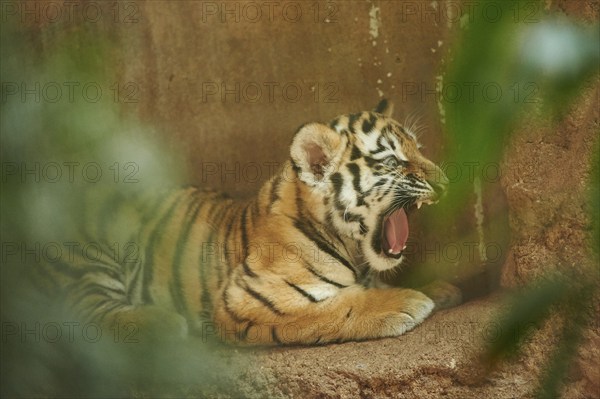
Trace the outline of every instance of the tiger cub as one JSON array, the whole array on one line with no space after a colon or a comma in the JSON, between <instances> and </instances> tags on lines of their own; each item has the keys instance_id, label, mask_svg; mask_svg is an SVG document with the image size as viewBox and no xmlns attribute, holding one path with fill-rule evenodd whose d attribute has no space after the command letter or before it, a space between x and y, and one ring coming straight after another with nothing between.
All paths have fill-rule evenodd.
<instances>
[{"instance_id":1,"label":"tiger cub","mask_svg":"<svg viewBox=\"0 0 600 399\"><path fill-rule=\"evenodd\" d=\"M236 201L220 194L188 188L172 192L141 213L139 225L132 226L134 241L140 243L141 255L137 261L125 264L109 260L87 264L83 262L62 266L71 280L62 285L70 290L71 305L80 317L107 325L132 321L140 328L157 329L165 333L213 335L227 342L246 345L313 344L398 336L423 321L435 307L434 300L453 301L461 294L451 286L438 285L430 297L413 289L381 288L373 274L401 265L409 233L408 213L414 208L437 201L446 189L447 179L438 167L421 155L415 135L391 118L391 107L385 99L373 111L340 116L329 124L309 123L300 127L292 141L289 158L280 172L263 185L255 198L247 201Z\"/></svg>"}]
</instances>

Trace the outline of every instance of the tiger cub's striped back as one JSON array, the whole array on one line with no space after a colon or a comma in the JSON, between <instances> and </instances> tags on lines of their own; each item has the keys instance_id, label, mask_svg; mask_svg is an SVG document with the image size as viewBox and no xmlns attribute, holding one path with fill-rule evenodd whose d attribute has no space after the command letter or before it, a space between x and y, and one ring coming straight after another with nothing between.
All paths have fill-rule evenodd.
<instances>
[{"instance_id":1,"label":"tiger cub's striped back","mask_svg":"<svg viewBox=\"0 0 600 399\"><path fill-rule=\"evenodd\" d=\"M288 160L281 171L264 184L255 198L247 201L236 201L219 194L190 188L169 193L138 209L136 218L124 230L117 222L127 206L103 217L102 227L92 230L110 240L111 234L126 236L139 245L139 256L134 259L103 259L97 262L78 260L46 270L68 293L67 300L80 317L108 324L124 321L137 323L139 328L158 329L160 334L184 334L186 330L241 344L317 343L365 339L399 335L421 322L435 308L432 299L418 291L396 288L377 288L370 272L387 270L400 265L409 231L408 214L422 204L437 201L447 182L441 170L420 154L416 137L391 118L384 100L375 111L341 116L329 124L311 123L300 127L293 140Z\"/></svg>"}]
</instances>

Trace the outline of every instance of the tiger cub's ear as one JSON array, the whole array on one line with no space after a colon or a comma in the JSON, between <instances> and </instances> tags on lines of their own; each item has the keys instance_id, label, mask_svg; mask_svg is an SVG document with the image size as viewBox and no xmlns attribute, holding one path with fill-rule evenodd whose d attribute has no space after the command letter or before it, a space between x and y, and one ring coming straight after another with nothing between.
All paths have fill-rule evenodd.
<instances>
[{"instance_id":1,"label":"tiger cub's ear","mask_svg":"<svg viewBox=\"0 0 600 399\"><path fill-rule=\"evenodd\" d=\"M300 179L312 187L325 180L334 170L343 152L344 147L342 137L335 131L330 128L326 125L319 123L309 123L301 127L296 134L293 140L290 151L292 160L294 165L299 171Z\"/></svg>"},{"instance_id":2,"label":"tiger cub's ear","mask_svg":"<svg viewBox=\"0 0 600 399\"><path fill-rule=\"evenodd\" d=\"M393 104L386 99L382 99L375 108L374 112L382 114L387 117L391 117L393 112Z\"/></svg>"}]
</instances>

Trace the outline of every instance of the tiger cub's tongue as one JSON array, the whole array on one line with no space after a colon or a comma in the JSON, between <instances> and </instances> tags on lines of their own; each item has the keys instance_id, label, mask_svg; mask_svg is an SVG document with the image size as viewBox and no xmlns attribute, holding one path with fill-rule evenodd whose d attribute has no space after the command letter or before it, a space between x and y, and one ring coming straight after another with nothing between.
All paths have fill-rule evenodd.
<instances>
[{"instance_id":1,"label":"tiger cub's tongue","mask_svg":"<svg viewBox=\"0 0 600 399\"><path fill-rule=\"evenodd\" d=\"M387 241L388 253L395 255L399 254L404 249L409 233L407 216L403 208L401 208L390 215L385 222L384 231L385 229L385 238Z\"/></svg>"}]
</instances>

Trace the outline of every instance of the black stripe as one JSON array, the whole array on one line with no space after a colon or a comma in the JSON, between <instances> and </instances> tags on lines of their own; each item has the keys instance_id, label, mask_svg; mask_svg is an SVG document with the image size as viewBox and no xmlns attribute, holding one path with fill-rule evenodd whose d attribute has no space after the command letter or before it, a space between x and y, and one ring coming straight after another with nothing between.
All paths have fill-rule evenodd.
<instances>
[{"instance_id":1,"label":"black stripe","mask_svg":"<svg viewBox=\"0 0 600 399\"><path fill-rule=\"evenodd\" d=\"M350 318L351 314L352 314L353 308L351 307L347 313L346 316L346 318Z\"/></svg>"},{"instance_id":2,"label":"black stripe","mask_svg":"<svg viewBox=\"0 0 600 399\"><path fill-rule=\"evenodd\" d=\"M377 140L377 148L376 150L371 152L373 156L377 154L384 151L389 150L384 144L384 141L385 139L383 135L380 135Z\"/></svg>"},{"instance_id":3,"label":"black stripe","mask_svg":"<svg viewBox=\"0 0 600 399\"><path fill-rule=\"evenodd\" d=\"M347 254L348 252L347 247L337 232L338 231L333 230L328 233L335 235L334 236L334 238L340 243L341 243L345 250ZM334 223L332 219L332 215L328 212L325 217L327 227L328 226L334 226Z\"/></svg>"},{"instance_id":4,"label":"black stripe","mask_svg":"<svg viewBox=\"0 0 600 399\"><path fill-rule=\"evenodd\" d=\"M345 211L345 207L339 198L340 198L342 187L344 182L343 177L338 171L330 176L330 181L332 182L334 191L334 204L336 208L341 211Z\"/></svg>"},{"instance_id":5,"label":"black stripe","mask_svg":"<svg viewBox=\"0 0 600 399\"><path fill-rule=\"evenodd\" d=\"M229 303L227 298L228 286L227 288L223 290L222 301L223 299L224 308L227 314L237 323L243 323L248 320L237 315L229 306Z\"/></svg>"},{"instance_id":6,"label":"black stripe","mask_svg":"<svg viewBox=\"0 0 600 399\"><path fill-rule=\"evenodd\" d=\"M252 271L247 263L247 260L245 260L242 265L244 271L246 275L255 278L259 276L253 271Z\"/></svg>"},{"instance_id":7,"label":"black stripe","mask_svg":"<svg viewBox=\"0 0 600 399\"><path fill-rule=\"evenodd\" d=\"M143 264L142 262L138 262L136 267L134 267L133 272L133 277L130 283L129 284L130 289L129 290L129 297L131 298L132 294L134 293L138 293L138 290L141 288L138 283L140 277L142 273L143 268Z\"/></svg>"},{"instance_id":8,"label":"black stripe","mask_svg":"<svg viewBox=\"0 0 600 399\"><path fill-rule=\"evenodd\" d=\"M300 166L296 164L296 162L292 159L291 158L292 169L296 174L296 176L300 176L299 175L301 171L301 170Z\"/></svg>"},{"instance_id":9,"label":"black stripe","mask_svg":"<svg viewBox=\"0 0 600 399\"><path fill-rule=\"evenodd\" d=\"M348 268L353 274L355 279L358 277L356 271L346 259L334 249L332 247L330 243L329 243L310 225L300 221L297 218L294 222L295 227L305 235L305 237L317 244L320 249L328 254L334 258L340 263L344 266Z\"/></svg>"},{"instance_id":10,"label":"black stripe","mask_svg":"<svg viewBox=\"0 0 600 399\"><path fill-rule=\"evenodd\" d=\"M292 218L294 221L294 223L303 223L308 228L310 228L313 234L319 237L323 240L327 241L314 227L310 222L309 217L304 214L302 207L303 202L300 193L300 189L298 185L296 188L296 199L297 213L297 218ZM344 209L343 205L335 195L334 197L334 201L336 208L340 209ZM337 240L345 246L340 238L334 230L333 232ZM334 177L334 180L338 179L342 179L342 177L339 173L335 173L339 178ZM328 213L329 220L331 220L330 216ZM329 243L330 247L334 244ZM302 222L299 221L302 220Z\"/></svg>"},{"instance_id":11,"label":"black stripe","mask_svg":"<svg viewBox=\"0 0 600 399\"><path fill-rule=\"evenodd\" d=\"M240 224L241 230L242 257L245 258L247 255L248 242L247 225L247 214L249 205L246 205L242 213Z\"/></svg>"},{"instance_id":12,"label":"black stripe","mask_svg":"<svg viewBox=\"0 0 600 399\"><path fill-rule=\"evenodd\" d=\"M395 153L397 151L397 147L394 140L389 138L388 137L388 142L392 148L392 149Z\"/></svg>"},{"instance_id":13,"label":"black stripe","mask_svg":"<svg viewBox=\"0 0 600 399\"><path fill-rule=\"evenodd\" d=\"M372 189L386 185L388 182L389 184L389 179L385 177L383 177L376 181L371 188Z\"/></svg>"},{"instance_id":14,"label":"black stripe","mask_svg":"<svg viewBox=\"0 0 600 399\"><path fill-rule=\"evenodd\" d=\"M203 263L202 260L203 255L201 251L200 255L199 266L199 276L201 289L200 298L201 306L204 312L207 312L212 306L212 301L211 292L208 288L208 282L209 274L212 270L213 263L208 261ZM227 206L220 204L213 202L206 214L212 218L213 226L222 224L220 219L227 210ZM207 240L208 243L212 243L215 237L219 232L212 228ZM221 208L216 214L212 215L212 209L220 205L221 205ZM218 251L217 254L217 263L216 261L217 269L221 267L218 257ZM217 246L218 248L218 241Z\"/></svg>"},{"instance_id":15,"label":"black stripe","mask_svg":"<svg viewBox=\"0 0 600 399\"><path fill-rule=\"evenodd\" d=\"M150 221L156 217L161 207L164 203L164 201L168 199L172 192L167 192L169 193L159 195L158 197L150 208L146 210L142 210L142 217L140 221L140 225L143 229Z\"/></svg>"},{"instance_id":16,"label":"black stripe","mask_svg":"<svg viewBox=\"0 0 600 399\"><path fill-rule=\"evenodd\" d=\"M372 169L378 164L382 161L369 156L363 156L363 158L367 164L367 166L371 169Z\"/></svg>"},{"instance_id":17,"label":"black stripe","mask_svg":"<svg viewBox=\"0 0 600 399\"><path fill-rule=\"evenodd\" d=\"M355 133L354 126L355 122L360 118L362 114L360 113L357 113L349 115L348 129L349 127L350 132Z\"/></svg>"},{"instance_id":18,"label":"black stripe","mask_svg":"<svg viewBox=\"0 0 600 399\"><path fill-rule=\"evenodd\" d=\"M85 273L102 273L107 275L114 280L121 281L123 277L123 271L118 268L121 265L112 265L105 263L91 263L93 264L86 263L83 267Z\"/></svg>"},{"instance_id":19,"label":"black stripe","mask_svg":"<svg viewBox=\"0 0 600 399\"><path fill-rule=\"evenodd\" d=\"M107 316L116 309L122 307L126 306L126 304L121 302L112 300L109 300L105 302L103 301L102 305L109 302L115 302L107 308L106 309L102 309L102 314L95 320L93 321L100 323L102 323L106 317ZM99 310L100 305L97 305L95 308Z\"/></svg>"},{"instance_id":20,"label":"black stripe","mask_svg":"<svg viewBox=\"0 0 600 399\"><path fill-rule=\"evenodd\" d=\"M299 184L296 184L295 192L296 198L295 196L296 211L299 218L302 214L302 208L303 202L301 193L301 189Z\"/></svg>"},{"instance_id":21,"label":"black stripe","mask_svg":"<svg viewBox=\"0 0 600 399\"><path fill-rule=\"evenodd\" d=\"M374 112L380 113L381 114L386 111L386 110L388 107L388 100L386 99L382 99L378 104L375 109Z\"/></svg>"},{"instance_id":22,"label":"black stripe","mask_svg":"<svg viewBox=\"0 0 600 399\"><path fill-rule=\"evenodd\" d=\"M376 229L373 235L373 238L371 243L372 249L373 249L375 253L380 253L382 250L382 238L383 222L382 222L378 224Z\"/></svg>"},{"instance_id":23,"label":"black stripe","mask_svg":"<svg viewBox=\"0 0 600 399\"><path fill-rule=\"evenodd\" d=\"M180 313L184 314L187 310L187 307L183 293L183 285L181 279L181 274L182 260L186 245L187 244L192 226L195 224L196 218L201 208L202 202L198 200L198 192L193 192L192 197L193 201L188 206L188 208L184 217L184 226L180 233L178 238L172 263L171 278L169 285L170 294L176 309Z\"/></svg>"},{"instance_id":24,"label":"black stripe","mask_svg":"<svg viewBox=\"0 0 600 399\"><path fill-rule=\"evenodd\" d=\"M252 202L252 204L250 212L250 223L252 227L254 227L256 223L256 219L259 215L258 203L258 199L254 199Z\"/></svg>"},{"instance_id":25,"label":"black stripe","mask_svg":"<svg viewBox=\"0 0 600 399\"><path fill-rule=\"evenodd\" d=\"M121 281L122 276L119 270L116 270L108 265L104 264L87 263L84 259L81 264L72 263L59 261L51 264L51 268L58 271L60 274L64 274L78 280L87 274L98 273L106 274L109 278L119 281Z\"/></svg>"},{"instance_id":26,"label":"black stripe","mask_svg":"<svg viewBox=\"0 0 600 399\"><path fill-rule=\"evenodd\" d=\"M275 328L275 326L271 326L271 336L273 341L278 344L282 344L282 342L277 335Z\"/></svg>"},{"instance_id":27,"label":"black stripe","mask_svg":"<svg viewBox=\"0 0 600 399\"><path fill-rule=\"evenodd\" d=\"M391 185L387 187L383 193L382 196L383 197L387 196L394 187L394 186Z\"/></svg>"},{"instance_id":28,"label":"black stripe","mask_svg":"<svg viewBox=\"0 0 600 399\"><path fill-rule=\"evenodd\" d=\"M312 302L319 302L316 298L309 293L304 290L298 286L294 284L287 281L285 281L286 283L287 284L294 289L299 293L308 299Z\"/></svg>"},{"instance_id":29,"label":"black stripe","mask_svg":"<svg viewBox=\"0 0 600 399\"><path fill-rule=\"evenodd\" d=\"M263 296L259 293L254 290L247 285L244 285L244 287L245 291L258 301L260 302L274 313L280 316L284 315L284 313L275 307L275 305L268 299Z\"/></svg>"},{"instance_id":30,"label":"black stripe","mask_svg":"<svg viewBox=\"0 0 600 399\"><path fill-rule=\"evenodd\" d=\"M363 122L362 127L362 129L364 133L368 133L372 130L375 125L377 119L376 118L374 114L370 114L370 115L369 119L365 119Z\"/></svg>"},{"instance_id":31,"label":"black stripe","mask_svg":"<svg viewBox=\"0 0 600 399\"><path fill-rule=\"evenodd\" d=\"M322 281L327 283L333 285L338 288L346 288L347 286L329 279L325 277L319 273L309 264L305 261L303 262L305 267L316 277Z\"/></svg>"},{"instance_id":32,"label":"black stripe","mask_svg":"<svg viewBox=\"0 0 600 399\"><path fill-rule=\"evenodd\" d=\"M362 154L358 147L355 145L353 145L351 152L351 156L350 160L353 161L363 156L362 155Z\"/></svg>"},{"instance_id":33,"label":"black stripe","mask_svg":"<svg viewBox=\"0 0 600 399\"><path fill-rule=\"evenodd\" d=\"M229 244L231 234L233 231L233 226L235 223L236 213L233 209L232 215L230 219L227 224L227 229L224 238L224 246L225 258L228 268L227 275L228 277L233 267L233 266L237 264L239 260L237 249L234 241L234 253L233 251L234 258L233 262L230 261L230 257Z\"/></svg>"},{"instance_id":34,"label":"black stripe","mask_svg":"<svg viewBox=\"0 0 600 399\"><path fill-rule=\"evenodd\" d=\"M96 284L104 290L120 296L125 297L126 295L126 293L124 289L120 289L104 286L106 285Z\"/></svg>"},{"instance_id":35,"label":"black stripe","mask_svg":"<svg viewBox=\"0 0 600 399\"><path fill-rule=\"evenodd\" d=\"M111 290L106 290L104 286L101 286L97 284L93 284L93 286L84 288L79 292L72 296L71 300L76 304L81 302L90 297L94 296L98 296L113 300L119 300L111 296L109 292ZM120 292L119 295L123 295L125 293Z\"/></svg>"},{"instance_id":36,"label":"black stripe","mask_svg":"<svg viewBox=\"0 0 600 399\"><path fill-rule=\"evenodd\" d=\"M355 222L359 223L359 226L361 235L363 235L367 233L368 232L368 228L366 226L364 222L364 218L360 215L349 212L346 212L344 216L347 221L350 222Z\"/></svg>"},{"instance_id":37,"label":"black stripe","mask_svg":"<svg viewBox=\"0 0 600 399\"><path fill-rule=\"evenodd\" d=\"M268 211L270 213L272 212L275 202L279 200L280 198L278 191L280 185L282 180L282 175L277 175L274 179L271 184L270 201Z\"/></svg>"},{"instance_id":38,"label":"black stripe","mask_svg":"<svg viewBox=\"0 0 600 399\"><path fill-rule=\"evenodd\" d=\"M362 196L361 197L362 190L360 186L360 167L355 163L350 163L346 165L348 169L353 176L353 187L356 192L357 200L357 206L360 206L366 204Z\"/></svg>"},{"instance_id":39,"label":"black stripe","mask_svg":"<svg viewBox=\"0 0 600 399\"><path fill-rule=\"evenodd\" d=\"M248 321L247 325L246 326L243 331L240 332L238 336L240 340L246 340L249 330L254 324L252 321Z\"/></svg>"},{"instance_id":40,"label":"black stripe","mask_svg":"<svg viewBox=\"0 0 600 399\"><path fill-rule=\"evenodd\" d=\"M338 123L339 123L339 118L336 118L332 121L331 121L329 126L333 129L335 129L336 128Z\"/></svg>"},{"instance_id":41,"label":"black stripe","mask_svg":"<svg viewBox=\"0 0 600 399\"><path fill-rule=\"evenodd\" d=\"M153 270L154 266L153 262L154 252L157 246L160 237L177 208L189 195L187 192L184 192L185 195L181 194L172 202L174 202L159 221L153 231L148 242L146 257L147 261L144 268L143 285L143 302L146 304L153 304L149 289L153 279Z\"/></svg>"},{"instance_id":42,"label":"black stripe","mask_svg":"<svg viewBox=\"0 0 600 399\"><path fill-rule=\"evenodd\" d=\"M365 235L367 234L369 230L367 226L364 223L364 221L359 221L359 225L360 233L361 235Z\"/></svg>"},{"instance_id":43,"label":"black stripe","mask_svg":"<svg viewBox=\"0 0 600 399\"><path fill-rule=\"evenodd\" d=\"M337 251L332 248L333 244L329 243L315 228L310 222L306 222L308 218L302 211L302 202L299 184L296 187L296 203L298 215L298 218L293 218L294 226L305 235L306 238L316 243L319 248L335 258L352 272L356 280L357 277L357 273L347 260L340 255ZM334 173L340 176L339 173Z\"/></svg>"}]
</instances>

